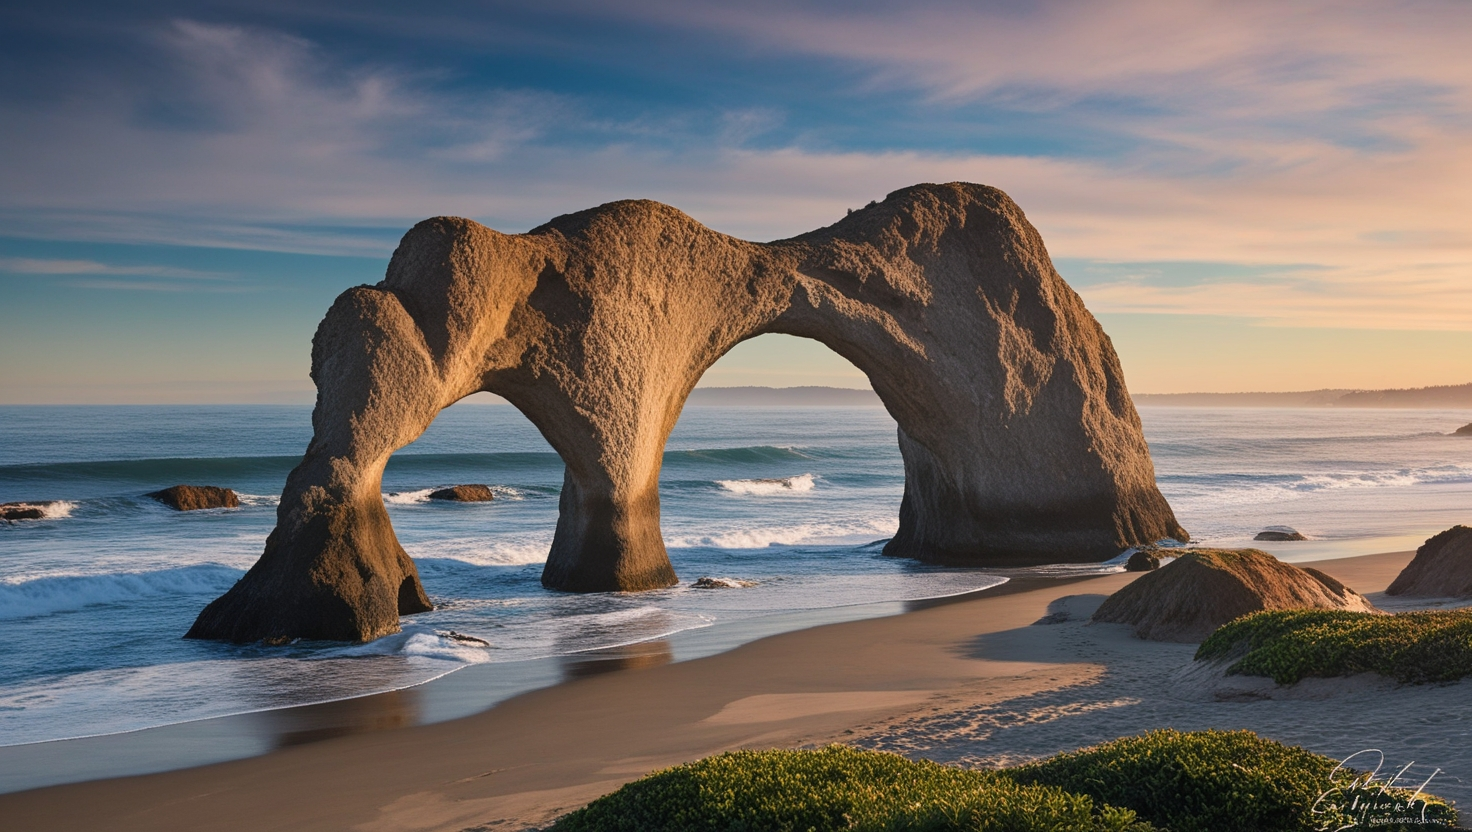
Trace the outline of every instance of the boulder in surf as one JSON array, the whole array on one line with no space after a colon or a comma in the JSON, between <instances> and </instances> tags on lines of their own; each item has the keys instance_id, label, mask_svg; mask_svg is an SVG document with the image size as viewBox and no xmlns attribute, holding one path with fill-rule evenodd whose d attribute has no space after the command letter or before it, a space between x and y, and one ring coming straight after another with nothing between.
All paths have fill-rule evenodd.
<instances>
[{"instance_id":1,"label":"boulder in surf","mask_svg":"<svg viewBox=\"0 0 1472 832\"><path fill-rule=\"evenodd\" d=\"M428 496L432 500L459 502L488 502L494 500L494 494L488 486L481 484L468 484L466 485L458 485L432 491Z\"/></svg>"},{"instance_id":2,"label":"boulder in surf","mask_svg":"<svg viewBox=\"0 0 1472 832\"><path fill-rule=\"evenodd\" d=\"M189 511L218 508L234 508L240 505L238 497L232 489L209 486L180 485L149 493L146 496L177 511Z\"/></svg>"},{"instance_id":3,"label":"boulder in surf","mask_svg":"<svg viewBox=\"0 0 1472 832\"><path fill-rule=\"evenodd\" d=\"M1459 524L1427 540L1417 551L1415 556L1385 591L1388 595L1418 597L1448 597L1463 598L1472 597L1472 528Z\"/></svg>"}]
</instances>

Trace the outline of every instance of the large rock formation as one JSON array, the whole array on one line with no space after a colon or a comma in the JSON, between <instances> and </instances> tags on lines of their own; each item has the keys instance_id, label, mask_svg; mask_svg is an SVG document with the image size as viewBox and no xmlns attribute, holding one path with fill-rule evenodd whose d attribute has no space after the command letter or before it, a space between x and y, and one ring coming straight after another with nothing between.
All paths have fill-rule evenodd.
<instances>
[{"instance_id":1,"label":"large rock formation","mask_svg":"<svg viewBox=\"0 0 1472 832\"><path fill-rule=\"evenodd\" d=\"M1472 597L1472 528L1459 525L1440 533L1427 540L1417 551L1416 555L1385 591L1389 595L1419 597Z\"/></svg>"},{"instance_id":2,"label":"large rock formation","mask_svg":"<svg viewBox=\"0 0 1472 832\"><path fill-rule=\"evenodd\" d=\"M466 484L454 486L433 491L429 495L429 499L433 500L457 502L488 502L494 500L494 494L490 488L483 484Z\"/></svg>"},{"instance_id":3,"label":"large rock formation","mask_svg":"<svg viewBox=\"0 0 1472 832\"><path fill-rule=\"evenodd\" d=\"M504 235L463 219L436 217L406 234L380 284L349 289L332 306L314 338L312 376L318 387L314 440L288 480L264 556L237 586L202 612L190 636L239 640L294 636L369 639L398 629L398 615L429 608L416 572L395 539L380 496L380 476L391 453L418 437L441 409L478 390L501 394L530 418L566 463L560 515L542 581L549 588L578 591L641 590L676 583L660 534L658 480L664 443L700 375L737 343L767 332L818 339L863 370L898 425L906 478L899 529L885 553L942 563L1000 565L1107 559L1132 545L1186 536L1156 486L1146 444L1109 338L1052 267L1039 235L1005 193L983 186L955 183L909 187L829 227L787 240L758 245L714 232L673 208L649 201L618 202L556 219L523 235Z\"/></svg>"},{"instance_id":4,"label":"large rock formation","mask_svg":"<svg viewBox=\"0 0 1472 832\"><path fill-rule=\"evenodd\" d=\"M1375 612L1375 608L1365 598L1324 573L1314 569L1303 569L1281 562L1269 554L1255 549L1235 550L1200 549L1192 551L1143 576L1107 598L1091 618L1098 622L1132 624L1138 637L1159 641L1200 642L1228 621L1253 612L1279 609L1320 608Z\"/></svg>"},{"instance_id":5,"label":"large rock formation","mask_svg":"<svg viewBox=\"0 0 1472 832\"><path fill-rule=\"evenodd\" d=\"M215 508L234 508L239 506L238 496L231 489L211 486L194 486L181 484L145 495L177 511L190 511Z\"/></svg>"}]
</instances>

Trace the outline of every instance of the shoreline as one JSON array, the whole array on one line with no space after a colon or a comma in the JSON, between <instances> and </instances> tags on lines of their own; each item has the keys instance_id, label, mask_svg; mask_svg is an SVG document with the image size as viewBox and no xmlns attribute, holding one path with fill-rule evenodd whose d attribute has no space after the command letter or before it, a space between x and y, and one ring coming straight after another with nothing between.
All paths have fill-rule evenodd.
<instances>
[{"instance_id":1,"label":"shoreline","mask_svg":"<svg viewBox=\"0 0 1472 832\"><path fill-rule=\"evenodd\" d=\"M277 749L352 734L441 723L478 714L510 698L597 673L705 658L769 636L837 623L887 617L1000 590L1019 579L999 576L1002 584L922 599L872 602L753 616L690 628L654 638L578 652L516 661L467 664L415 685L335 699L245 711L121 731L0 746L0 795L47 787L166 772L261 756Z\"/></svg>"},{"instance_id":2,"label":"shoreline","mask_svg":"<svg viewBox=\"0 0 1472 832\"><path fill-rule=\"evenodd\" d=\"M972 709L994 709L1041 696L1065 697L1109 678L1114 659L1070 652L1067 635L1079 628L1040 626L1064 598L1102 598L1141 574L1116 573L1097 577L1021 580L969 595L920 603L898 615L818 625L759 638L702 658L676 660L676 650L647 646L587 662L551 686L509 697L494 707L454 721L325 737L306 737L261 756L164 773L71 784L0 795L0 812L26 828L387 829L532 828L654 769L736 748L813 746L833 741L879 742L906 735L906 725ZM1383 588L1413 553L1398 552L1317 562L1327 571L1366 594ZM1114 651L1163 654L1151 643L1124 639ZM1090 630L1108 636L1107 625Z\"/></svg>"}]
</instances>

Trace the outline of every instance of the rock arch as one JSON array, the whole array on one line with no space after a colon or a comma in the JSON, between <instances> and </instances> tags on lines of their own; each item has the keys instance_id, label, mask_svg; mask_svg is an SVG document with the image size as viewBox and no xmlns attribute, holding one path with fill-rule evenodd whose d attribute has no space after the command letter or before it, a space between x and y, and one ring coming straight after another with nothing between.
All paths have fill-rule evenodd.
<instances>
[{"instance_id":1,"label":"rock arch","mask_svg":"<svg viewBox=\"0 0 1472 832\"><path fill-rule=\"evenodd\" d=\"M188 636L243 641L307 638L366 640L397 631L399 616L431 608L412 562L397 543L381 498L381 474L391 453L418 437L441 409L478 390L498 393L527 415L566 462L559 519L542 581L549 588L576 591L642 590L676 583L660 533L658 484L663 448L692 387L709 366L741 340L773 332L818 339L864 371L897 423L906 476L899 531L884 552L932 562L996 566L1107 559L1130 545L1186 536L1157 487L1146 444L1109 338L1052 266L1039 235L1008 196L988 186L956 183L909 187L828 227L787 240L758 245L717 233L667 205L625 200L557 218L525 234L507 236L458 217L427 219L404 236L381 284L348 289L332 305L313 340L312 377L318 388L313 440L285 486L275 527L256 566L201 613Z\"/></svg>"}]
</instances>

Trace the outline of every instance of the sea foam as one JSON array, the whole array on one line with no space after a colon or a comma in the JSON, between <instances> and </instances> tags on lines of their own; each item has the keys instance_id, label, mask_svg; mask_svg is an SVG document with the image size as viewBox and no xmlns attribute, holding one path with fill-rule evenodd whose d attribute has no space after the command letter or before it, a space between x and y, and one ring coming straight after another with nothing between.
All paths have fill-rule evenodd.
<instances>
[{"instance_id":1,"label":"sea foam","mask_svg":"<svg viewBox=\"0 0 1472 832\"><path fill-rule=\"evenodd\" d=\"M810 473L783 478L722 480L715 482L724 489L735 494L763 496L772 496L805 493L814 491L816 476Z\"/></svg>"}]
</instances>

